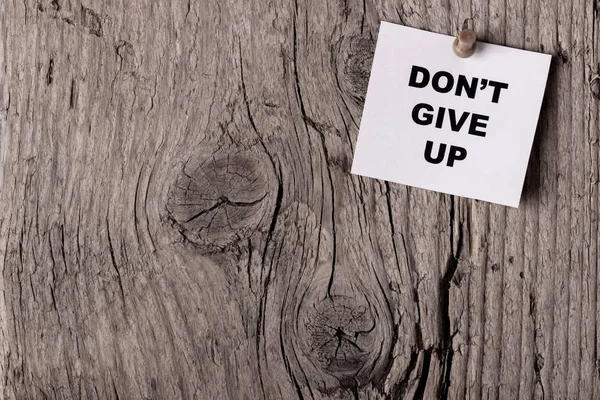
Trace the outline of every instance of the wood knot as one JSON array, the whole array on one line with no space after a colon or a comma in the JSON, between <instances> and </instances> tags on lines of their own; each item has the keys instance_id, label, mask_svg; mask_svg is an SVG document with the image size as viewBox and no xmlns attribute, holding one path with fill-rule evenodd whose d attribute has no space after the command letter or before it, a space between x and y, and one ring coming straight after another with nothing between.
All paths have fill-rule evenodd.
<instances>
[{"instance_id":1,"label":"wood knot","mask_svg":"<svg viewBox=\"0 0 600 400\"><path fill-rule=\"evenodd\" d=\"M375 44L371 37L358 37L351 38L341 44L340 54L338 62L338 74L342 76L339 82L342 89L350 95L359 104L364 103L375 49Z\"/></svg>"},{"instance_id":2,"label":"wood knot","mask_svg":"<svg viewBox=\"0 0 600 400\"><path fill-rule=\"evenodd\" d=\"M124 41L119 41L116 45L116 53L119 59L119 70L125 74L133 75L137 67L137 62L135 50L133 46L130 42Z\"/></svg>"},{"instance_id":3,"label":"wood knot","mask_svg":"<svg viewBox=\"0 0 600 400\"><path fill-rule=\"evenodd\" d=\"M306 357L312 360L314 365L320 367L323 373L333 376L339 380L341 387L348 388L360 386L370 382L377 381L390 347L389 332L384 328L386 324L379 320L378 314L366 299L360 300L354 297L338 296L330 296L303 308L300 315L299 334L303 341L303 351Z\"/></svg>"},{"instance_id":4,"label":"wood knot","mask_svg":"<svg viewBox=\"0 0 600 400\"><path fill-rule=\"evenodd\" d=\"M82 23L85 28L89 31L89 33L94 35L98 37L102 37L103 33L102 25L102 21L99 15L93 9L82 6Z\"/></svg>"},{"instance_id":5,"label":"wood knot","mask_svg":"<svg viewBox=\"0 0 600 400\"><path fill-rule=\"evenodd\" d=\"M185 164L174 185L170 188L167 203L167 210L172 220L186 239L209 251L221 251L228 246L248 237L265 221L269 221L269 216L274 205L274 196L269 195L277 191L272 186L273 179L266 164L249 151L230 152L226 151L219 151L212 154L193 158Z\"/></svg>"}]
</instances>

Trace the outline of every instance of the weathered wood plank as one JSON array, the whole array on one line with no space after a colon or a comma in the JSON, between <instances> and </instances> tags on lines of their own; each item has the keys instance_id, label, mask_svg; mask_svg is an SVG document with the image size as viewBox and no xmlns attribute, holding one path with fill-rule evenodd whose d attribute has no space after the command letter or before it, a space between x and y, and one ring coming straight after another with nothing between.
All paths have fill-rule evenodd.
<instances>
[{"instance_id":1,"label":"weathered wood plank","mask_svg":"<svg viewBox=\"0 0 600 400\"><path fill-rule=\"evenodd\" d=\"M358 398L365 399L428 398L594 398L600 387L598 276L598 137L600 133L600 103L589 82L600 70L600 2L594 1L439 0L377 1L187 1L11 0L1 3L1 74L0 189L0 340L0 392L2 398L216 398L247 399ZM471 15L481 40L555 55L520 209L513 209L349 175L380 19L451 35Z\"/></svg>"}]
</instances>

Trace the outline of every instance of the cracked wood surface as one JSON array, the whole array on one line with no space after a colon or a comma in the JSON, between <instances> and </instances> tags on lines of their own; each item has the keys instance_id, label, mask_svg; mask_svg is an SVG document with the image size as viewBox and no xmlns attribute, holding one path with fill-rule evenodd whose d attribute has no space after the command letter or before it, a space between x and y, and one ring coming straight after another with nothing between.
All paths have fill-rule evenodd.
<instances>
[{"instance_id":1,"label":"cracked wood surface","mask_svg":"<svg viewBox=\"0 0 600 400\"><path fill-rule=\"evenodd\" d=\"M600 70L600 3L596 0L541 1L495 0L320 1L8 0L2 2L2 103L0 215L0 397L8 399L430 399L434 398L473 399L593 399L600 390L598 275L598 140L600 119L597 83L588 83ZM349 175L380 19L451 35L471 15L481 40L555 55L520 209L513 209Z\"/></svg>"}]
</instances>

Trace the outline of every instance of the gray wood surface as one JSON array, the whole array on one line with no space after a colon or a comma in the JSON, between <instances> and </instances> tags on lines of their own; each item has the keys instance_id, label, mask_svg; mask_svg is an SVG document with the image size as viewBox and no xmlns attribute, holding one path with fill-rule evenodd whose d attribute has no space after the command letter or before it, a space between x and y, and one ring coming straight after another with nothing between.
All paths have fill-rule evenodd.
<instances>
[{"instance_id":1,"label":"gray wood surface","mask_svg":"<svg viewBox=\"0 0 600 400\"><path fill-rule=\"evenodd\" d=\"M323 1L7 0L1 2L2 68L0 230L0 397L8 399L464 399L595 399L600 394L598 219L600 102L598 82L589 82L600 70L600 2L596 0L488 0ZM520 209L513 209L349 175L380 19L451 35L471 15L481 40L555 55Z\"/></svg>"}]
</instances>

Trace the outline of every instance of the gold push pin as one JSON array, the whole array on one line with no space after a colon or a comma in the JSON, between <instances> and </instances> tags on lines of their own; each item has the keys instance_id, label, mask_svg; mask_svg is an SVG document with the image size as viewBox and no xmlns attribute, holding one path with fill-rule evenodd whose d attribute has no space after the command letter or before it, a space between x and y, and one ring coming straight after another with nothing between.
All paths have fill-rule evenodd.
<instances>
[{"instance_id":1,"label":"gold push pin","mask_svg":"<svg viewBox=\"0 0 600 400\"><path fill-rule=\"evenodd\" d=\"M475 32L472 27L472 19L468 19L464 21L463 26L453 44L453 49L455 53L458 57L465 58L472 56L475 50L476 44L476 36Z\"/></svg>"}]
</instances>

